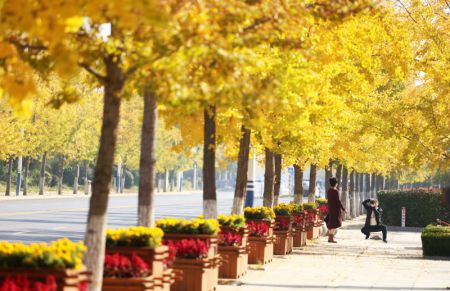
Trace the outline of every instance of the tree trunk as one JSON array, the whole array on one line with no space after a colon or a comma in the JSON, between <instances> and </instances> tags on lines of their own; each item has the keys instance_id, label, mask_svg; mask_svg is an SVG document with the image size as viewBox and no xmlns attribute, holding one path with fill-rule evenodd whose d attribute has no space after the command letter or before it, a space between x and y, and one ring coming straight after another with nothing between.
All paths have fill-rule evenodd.
<instances>
[{"instance_id":1,"label":"tree trunk","mask_svg":"<svg viewBox=\"0 0 450 291\"><path fill-rule=\"evenodd\" d=\"M93 272L90 285L90 291L100 291L102 286L104 256L105 250L105 236L106 214L114 160L114 154L116 146L117 130L120 117L121 93L124 83L124 76L115 57L110 56L105 59L106 69L106 76L104 90L104 97L103 116L99 148L94 175L93 188L88 215L85 242L87 248L87 252L84 257L87 269Z\"/></svg>"},{"instance_id":2,"label":"tree trunk","mask_svg":"<svg viewBox=\"0 0 450 291\"><path fill-rule=\"evenodd\" d=\"M158 113L157 106L157 95L148 87L144 94L144 108L142 128L141 139L141 150L139 175L140 175L138 195L138 226L153 227L155 220L154 200L155 184L156 147L156 137ZM159 175L156 175L156 181L158 181Z\"/></svg>"},{"instance_id":3,"label":"tree trunk","mask_svg":"<svg viewBox=\"0 0 450 291\"><path fill-rule=\"evenodd\" d=\"M84 191L85 195L89 195L89 181L88 176L89 166L89 162L87 161L83 162L85 163L85 167L84 184Z\"/></svg>"},{"instance_id":4,"label":"tree trunk","mask_svg":"<svg viewBox=\"0 0 450 291\"><path fill-rule=\"evenodd\" d=\"M294 165L294 202L298 204L302 203L303 201L303 172L301 168L297 165Z\"/></svg>"},{"instance_id":5,"label":"tree trunk","mask_svg":"<svg viewBox=\"0 0 450 291\"><path fill-rule=\"evenodd\" d=\"M120 174L120 181L119 179L120 185L120 193L122 194L124 193L125 179L126 175L125 174L126 168L123 166L122 166Z\"/></svg>"},{"instance_id":6,"label":"tree trunk","mask_svg":"<svg viewBox=\"0 0 450 291\"><path fill-rule=\"evenodd\" d=\"M368 173L366 173L365 176L365 195L364 200L369 199L371 196L371 175ZM364 209L363 212L361 213L364 213Z\"/></svg>"},{"instance_id":7,"label":"tree trunk","mask_svg":"<svg viewBox=\"0 0 450 291\"><path fill-rule=\"evenodd\" d=\"M210 107L204 110L204 131L203 164L203 211L205 218L217 218L217 203L216 192L215 169L215 161L216 139L216 106L208 106Z\"/></svg>"},{"instance_id":8,"label":"tree trunk","mask_svg":"<svg viewBox=\"0 0 450 291\"><path fill-rule=\"evenodd\" d=\"M25 160L25 165L23 181L23 196L27 196L28 194L28 179L29 169L31 162L31 157L26 157Z\"/></svg>"},{"instance_id":9,"label":"tree trunk","mask_svg":"<svg viewBox=\"0 0 450 291\"><path fill-rule=\"evenodd\" d=\"M361 215L364 213L364 209L363 208L362 203L364 200L365 195L364 182L364 178L365 174L361 173L359 175L359 198L357 206L358 206L359 211L359 215Z\"/></svg>"},{"instance_id":10,"label":"tree trunk","mask_svg":"<svg viewBox=\"0 0 450 291\"><path fill-rule=\"evenodd\" d=\"M167 192L168 188L167 185L168 187L168 171L167 168L164 172L163 177L163 192Z\"/></svg>"},{"instance_id":11,"label":"tree trunk","mask_svg":"<svg viewBox=\"0 0 450 291\"><path fill-rule=\"evenodd\" d=\"M371 198L375 198L376 197L377 185L377 177L376 173L372 173L371 176Z\"/></svg>"},{"instance_id":12,"label":"tree trunk","mask_svg":"<svg viewBox=\"0 0 450 291\"><path fill-rule=\"evenodd\" d=\"M77 162L75 167L75 171L73 187L73 194L78 194L79 181L79 177L80 167L78 162Z\"/></svg>"},{"instance_id":13,"label":"tree trunk","mask_svg":"<svg viewBox=\"0 0 450 291\"><path fill-rule=\"evenodd\" d=\"M13 157L9 157L8 162L8 168L6 178L6 185L5 196L10 196L11 191L12 175L13 161L14 161Z\"/></svg>"},{"instance_id":14,"label":"tree trunk","mask_svg":"<svg viewBox=\"0 0 450 291\"><path fill-rule=\"evenodd\" d=\"M316 185L317 175L317 166L314 164L312 164L310 168L309 190L308 198L308 202L315 202Z\"/></svg>"},{"instance_id":15,"label":"tree trunk","mask_svg":"<svg viewBox=\"0 0 450 291\"><path fill-rule=\"evenodd\" d=\"M155 179L156 188L157 192L160 192L160 173L158 172L156 172ZM142 177L139 178L142 179Z\"/></svg>"},{"instance_id":16,"label":"tree trunk","mask_svg":"<svg viewBox=\"0 0 450 291\"><path fill-rule=\"evenodd\" d=\"M265 148L265 164L264 185L263 202L263 206L270 207L272 207L273 203L274 187L274 173L275 169L274 160L274 154L269 148Z\"/></svg>"},{"instance_id":17,"label":"tree trunk","mask_svg":"<svg viewBox=\"0 0 450 291\"><path fill-rule=\"evenodd\" d=\"M274 199L273 206L274 206L278 205L280 193L281 184L281 180L282 160L282 155L280 154L274 154L274 163L275 163L274 167L275 171L274 186Z\"/></svg>"},{"instance_id":18,"label":"tree trunk","mask_svg":"<svg viewBox=\"0 0 450 291\"><path fill-rule=\"evenodd\" d=\"M246 190L247 182L248 163L249 159L250 146L251 134L251 130L242 125L241 130L241 135L239 149L237 168L236 184L233 203L232 214L242 215L244 206Z\"/></svg>"},{"instance_id":19,"label":"tree trunk","mask_svg":"<svg viewBox=\"0 0 450 291\"><path fill-rule=\"evenodd\" d=\"M347 219L349 218L349 210L348 212L349 206L349 201L348 182L348 171L347 167L343 167L342 174L342 196L341 200L347 211L347 212L344 218Z\"/></svg>"},{"instance_id":20,"label":"tree trunk","mask_svg":"<svg viewBox=\"0 0 450 291\"><path fill-rule=\"evenodd\" d=\"M175 170L170 170L169 173L169 186L170 192L173 192L174 191L175 179Z\"/></svg>"},{"instance_id":21,"label":"tree trunk","mask_svg":"<svg viewBox=\"0 0 450 291\"><path fill-rule=\"evenodd\" d=\"M45 179L45 170L47 158L47 152L45 152L42 157L40 170L39 185L39 195L44 195Z\"/></svg>"},{"instance_id":22,"label":"tree trunk","mask_svg":"<svg viewBox=\"0 0 450 291\"><path fill-rule=\"evenodd\" d=\"M340 163L337 167L336 173L336 177L338 184L338 189L341 189L342 179L341 180L343 167Z\"/></svg>"},{"instance_id":23,"label":"tree trunk","mask_svg":"<svg viewBox=\"0 0 450 291\"><path fill-rule=\"evenodd\" d=\"M359 178L360 174L359 173L355 171L354 177L355 181L354 201L355 211L355 217L357 217L360 215L359 208L359 194L360 190L359 183Z\"/></svg>"},{"instance_id":24,"label":"tree trunk","mask_svg":"<svg viewBox=\"0 0 450 291\"><path fill-rule=\"evenodd\" d=\"M350 216L351 218L355 218L356 217L355 204L355 172L353 169L350 174L349 191L350 212Z\"/></svg>"},{"instance_id":25,"label":"tree trunk","mask_svg":"<svg viewBox=\"0 0 450 291\"><path fill-rule=\"evenodd\" d=\"M64 155L63 155L61 155L60 167L58 181L58 195L62 195L63 176L64 173L65 157Z\"/></svg>"},{"instance_id":26,"label":"tree trunk","mask_svg":"<svg viewBox=\"0 0 450 291\"><path fill-rule=\"evenodd\" d=\"M331 187L329 180L333 175L332 171L333 163L333 162L330 158L328 167L325 168L325 184L324 182L325 192Z\"/></svg>"}]
</instances>

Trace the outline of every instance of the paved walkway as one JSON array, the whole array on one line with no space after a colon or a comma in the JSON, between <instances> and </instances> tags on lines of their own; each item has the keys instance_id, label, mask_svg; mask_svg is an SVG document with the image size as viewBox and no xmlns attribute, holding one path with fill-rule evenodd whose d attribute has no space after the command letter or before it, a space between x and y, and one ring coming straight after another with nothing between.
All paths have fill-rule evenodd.
<instances>
[{"instance_id":1,"label":"paved walkway","mask_svg":"<svg viewBox=\"0 0 450 291\"><path fill-rule=\"evenodd\" d=\"M276 257L272 263L266 266L264 270L251 270L241 280L233 282L229 285L220 285L217 291L247 291L254 290L258 291L317 290L450 290L450 260L440 259L424 259L422 256L420 232L389 231L387 245L378 239L365 240L360 231L364 220L360 218L350 222L345 222L345 226L340 229L336 237L338 244L330 244L326 242L326 238L322 237L316 242L302 248L295 249L293 254L283 257Z\"/></svg>"}]
</instances>

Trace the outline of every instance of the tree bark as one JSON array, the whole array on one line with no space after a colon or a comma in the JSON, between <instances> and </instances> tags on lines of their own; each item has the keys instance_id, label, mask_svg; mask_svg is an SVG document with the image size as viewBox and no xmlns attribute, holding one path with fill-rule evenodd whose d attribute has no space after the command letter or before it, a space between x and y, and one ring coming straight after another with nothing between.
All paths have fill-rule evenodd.
<instances>
[{"instance_id":1,"label":"tree bark","mask_svg":"<svg viewBox=\"0 0 450 291\"><path fill-rule=\"evenodd\" d=\"M204 110L204 131L203 164L203 211L205 218L217 218L217 201L216 192L215 169L215 161L216 139L216 107L212 105Z\"/></svg>"},{"instance_id":2,"label":"tree bark","mask_svg":"<svg viewBox=\"0 0 450 291\"><path fill-rule=\"evenodd\" d=\"M6 185L5 196L10 196L11 191L12 175L13 161L14 161L13 157L9 157L8 162L8 168L6 178Z\"/></svg>"},{"instance_id":3,"label":"tree bark","mask_svg":"<svg viewBox=\"0 0 450 291\"><path fill-rule=\"evenodd\" d=\"M359 178L360 174L359 173L355 171L354 176L355 181L354 188L355 188L354 195L354 199L355 217L357 217L360 215L359 210L359 194L360 190L359 183Z\"/></svg>"},{"instance_id":4,"label":"tree bark","mask_svg":"<svg viewBox=\"0 0 450 291\"><path fill-rule=\"evenodd\" d=\"M349 201L348 182L348 169L347 167L343 167L342 176L342 202L345 207L347 211L344 218L347 219L349 219L349 210L348 212L349 206Z\"/></svg>"},{"instance_id":5,"label":"tree bark","mask_svg":"<svg viewBox=\"0 0 450 291\"><path fill-rule=\"evenodd\" d=\"M371 176L371 198L375 198L376 197L377 185L377 177L376 173L372 173Z\"/></svg>"},{"instance_id":6,"label":"tree bark","mask_svg":"<svg viewBox=\"0 0 450 291\"><path fill-rule=\"evenodd\" d=\"M47 158L47 152L44 152L43 156L42 157L40 170L39 185L39 195L44 195L45 179L45 170Z\"/></svg>"},{"instance_id":7,"label":"tree bark","mask_svg":"<svg viewBox=\"0 0 450 291\"><path fill-rule=\"evenodd\" d=\"M239 149L237 169L236 183L233 203L232 214L242 215L244 206L246 190L247 182L247 177L249 156L250 148L251 134L251 130L242 125L241 128L241 135Z\"/></svg>"},{"instance_id":8,"label":"tree bark","mask_svg":"<svg viewBox=\"0 0 450 291\"><path fill-rule=\"evenodd\" d=\"M89 181L88 176L89 166L89 162L87 161L83 162L85 163L85 167L84 184L84 191L85 195L88 195L89 193Z\"/></svg>"},{"instance_id":9,"label":"tree bark","mask_svg":"<svg viewBox=\"0 0 450 291\"><path fill-rule=\"evenodd\" d=\"M274 154L274 163L275 163L274 167L275 171L274 184L274 197L273 206L274 206L278 205L280 193L281 184L281 180L282 160L282 155L280 154Z\"/></svg>"},{"instance_id":10,"label":"tree bark","mask_svg":"<svg viewBox=\"0 0 450 291\"><path fill-rule=\"evenodd\" d=\"M64 173L65 157L64 155L61 155L60 167L59 171L58 184L58 195L62 195L63 176Z\"/></svg>"},{"instance_id":11,"label":"tree bark","mask_svg":"<svg viewBox=\"0 0 450 291\"><path fill-rule=\"evenodd\" d=\"M84 257L86 268L93 272L90 285L90 291L100 291L102 286L103 272L103 267L105 248L105 236L106 214L108 203L108 198L111 182L112 172L114 161L114 154L116 146L117 130L120 117L121 93L126 78L120 68L117 57L109 56L105 58L106 72L106 78L104 82L104 97L103 116L99 147L94 175L93 188L87 220L87 226L85 234L85 243L87 248L87 252Z\"/></svg>"},{"instance_id":12,"label":"tree bark","mask_svg":"<svg viewBox=\"0 0 450 291\"><path fill-rule=\"evenodd\" d=\"M140 177L138 195L138 225L148 227L152 227L155 222L154 204L155 180L156 150L156 137L158 113L157 106L157 95L148 87L144 94L144 108L142 128L141 139L141 145L140 168L139 173Z\"/></svg>"},{"instance_id":13,"label":"tree bark","mask_svg":"<svg viewBox=\"0 0 450 291\"><path fill-rule=\"evenodd\" d=\"M27 196L28 194L28 179L29 169L31 162L31 157L26 157L25 160L25 165L23 181L23 196Z\"/></svg>"},{"instance_id":14,"label":"tree bark","mask_svg":"<svg viewBox=\"0 0 450 291\"><path fill-rule=\"evenodd\" d=\"M329 180L333 175L332 171L333 163L333 162L330 158L328 167L325 168L325 184L324 182L325 192L331 187Z\"/></svg>"},{"instance_id":15,"label":"tree bark","mask_svg":"<svg viewBox=\"0 0 450 291\"><path fill-rule=\"evenodd\" d=\"M371 195L370 196L371 190L371 175L368 173L366 173L365 176L365 195L364 200L369 199ZM364 212L365 211L361 212L364 213Z\"/></svg>"},{"instance_id":16,"label":"tree bark","mask_svg":"<svg viewBox=\"0 0 450 291\"><path fill-rule=\"evenodd\" d=\"M303 201L303 172L301 168L297 165L294 165L294 202L298 204L302 203Z\"/></svg>"},{"instance_id":17,"label":"tree bark","mask_svg":"<svg viewBox=\"0 0 450 291\"><path fill-rule=\"evenodd\" d=\"M349 192L350 216L352 218L356 217L355 204L355 172L353 169L350 174L349 191Z\"/></svg>"},{"instance_id":18,"label":"tree bark","mask_svg":"<svg viewBox=\"0 0 450 291\"><path fill-rule=\"evenodd\" d=\"M317 166L314 164L312 164L310 168L309 190L308 198L308 202L315 202L316 183L317 177Z\"/></svg>"},{"instance_id":19,"label":"tree bark","mask_svg":"<svg viewBox=\"0 0 450 291\"><path fill-rule=\"evenodd\" d=\"M75 174L73 186L73 194L78 194L79 181L79 177L80 167L78 162L77 161L75 168Z\"/></svg>"},{"instance_id":20,"label":"tree bark","mask_svg":"<svg viewBox=\"0 0 450 291\"><path fill-rule=\"evenodd\" d=\"M265 148L265 164L264 185L263 202L263 206L270 207L272 207L273 203L274 189L274 173L275 169L274 160L274 154L269 148Z\"/></svg>"},{"instance_id":21,"label":"tree bark","mask_svg":"<svg viewBox=\"0 0 450 291\"><path fill-rule=\"evenodd\" d=\"M365 174L361 173L359 175L359 198L357 206L359 210L359 215L361 215L364 213L364 209L363 208L362 203L365 199L364 200L365 195L364 182L364 178Z\"/></svg>"},{"instance_id":22,"label":"tree bark","mask_svg":"<svg viewBox=\"0 0 450 291\"><path fill-rule=\"evenodd\" d=\"M338 184L338 189L341 189L342 179L342 173L343 167L340 163L337 167L336 173L336 177Z\"/></svg>"}]
</instances>

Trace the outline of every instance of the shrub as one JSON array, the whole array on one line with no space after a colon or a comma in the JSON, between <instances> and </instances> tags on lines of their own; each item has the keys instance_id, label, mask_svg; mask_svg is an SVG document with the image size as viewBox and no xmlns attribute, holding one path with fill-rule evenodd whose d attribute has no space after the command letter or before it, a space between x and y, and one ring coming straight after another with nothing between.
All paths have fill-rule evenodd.
<instances>
[{"instance_id":1,"label":"shrub","mask_svg":"<svg viewBox=\"0 0 450 291\"><path fill-rule=\"evenodd\" d=\"M272 208L276 216L291 216L294 210L294 206L292 204L288 204L280 203L280 204Z\"/></svg>"},{"instance_id":2,"label":"shrub","mask_svg":"<svg viewBox=\"0 0 450 291\"><path fill-rule=\"evenodd\" d=\"M295 214L303 214L304 212L303 204L299 204L292 202L289 204L292 205L292 213Z\"/></svg>"},{"instance_id":3,"label":"shrub","mask_svg":"<svg viewBox=\"0 0 450 291\"><path fill-rule=\"evenodd\" d=\"M423 227L434 221L437 218L447 220L449 216L448 211L442 203L443 196L439 192L419 189L419 190L398 191L392 192L380 192L377 194L380 206L383 210L383 214L382 219L384 224L395 226L401 226L401 211L402 207L406 207L406 226L417 227Z\"/></svg>"},{"instance_id":4,"label":"shrub","mask_svg":"<svg viewBox=\"0 0 450 291\"><path fill-rule=\"evenodd\" d=\"M314 202L310 202L308 203L303 203L303 206L304 210L309 212L316 213L317 211L317 207L318 207L316 203Z\"/></svg>"},{"instance_id":5,"label":"shrub","mask_svg":"<svg viewBox=\"0 0 450 291\"><path fill-rule=\"evenodd\" d=\"M259 237L263 237L267 236L269 232L269 228L267 224L263 222L255 221L251 221L247 223L248 231L249 229L249 234L250 236Z\"/></svg>"},{"instance_id":6,"label":"shrub","mask_svg":"<svg viewBox=\"0 0 450 291\"><path fill-rule=\"evenodd\" d=\"M172 233L193 234L197 234L216 235L219 230L219 224L216 219L210 219L196 218L191 220L172 218L165 218L157 221L156 226L162 229L166 233Z\"/></svg>"},{"instance_id":7,"label":"shrub","mask_svg":"<svg viewBox=\"0 0 450 291\"><path fill-rule=\"evenodd\" d=\"M140 257L133 253L132 252L131 260L126 256L117 253L112 255L106 255L104 262L104 277L109 278L132 278L147 277L150 273L150 268L148 264Z\"/></svg>"},{"instance_id":8,"label":"shrub","mask_svg":"<svg viewBox=\"0 0 450 291\"><path fill-rule=\"evenodd\" d=\"M450 227L444 226L439 226L429 225L423 229L421 237L422 243L423 255L428 256L450 256Z\"/></svg>"},{"instance_id":9,"label":"shrub","mask_svg":"<svg viewBox=\"0 0 450 291\"><path fill-rule=\"evenodd\" d=\"M242 237L239 233L227 232L220 232L218 236L218 244L224 246L240 246L242 243Z\"/></svg>"},{"instance_id":10,"label":"shrub","mask_svg":"<svg viewBox=\"0 0 450 291\"><path fill-rule=\"evenodd\" d=\"M74 243L67 238L63 238L52 242L50 244L42 243L35 243L27 245L19 243L0 242L0 267L5 268L51 268L62 269L66 268L70 269L74 268L79 269L83 266L82 259L86 249L82 242Z\"/></svg>"},{"instance_id":11,"label":"shrub","mask_svg":"<svg viewBox=\"0 0 450 291\"><path fill-rule=\"evenodd\" d=\"M328 200L325 198L317 198L316 201L316 205L317 203L319 208L321 205L326 205L328 204Z\"/></svg>"},{"instance_id":12,"label":"shrub","mask_svg":"<svg viewBox=\"0 0 450 291\"><path fill-rule=\"evenodd\" d=\"M218 222L221 227L227 227L231 228L235 230L238 230L245 227L245 217L242 215L238 215L235 214L231 215L218 215Z\"/></svg>"},{"instance_id":13,"label":"shrub","mask_svg":"<svg viewBox=\"0 0 450 291\"><path fill-rule=\"evenodd\" d=\"M207 254L209 246L208 243L199 239L184 239L180 241L176 241L168 240L167 244L169 248L174 250L175 256L179 258L192 259L204 258Z\"/></svg>"},{"instance_id":14,"label":"shrub","mask_svg":"<svg viewBox=\"0 0 450 291\"><path fill-rule=\"evenodd\" d=\"M164 234L160 228L134 227L128 228L122 228L114 230L107 229L106 234L106 246L109 247L121 246L140 247L147 247L154 248L160 246L162 243L162 238Z\"/></svg>"},{"instance_id":15,"label":"shrub","mask_svg":"<svg viewBox=\"0 0 450 291\"><path fill-rule=\"evenodd\" d=\"M275 218L275 214L273 210L273 209L266 207L246 207L244 210L244 215L246 219L249 219L272 220Z\"/></svg>"}]
</instances>

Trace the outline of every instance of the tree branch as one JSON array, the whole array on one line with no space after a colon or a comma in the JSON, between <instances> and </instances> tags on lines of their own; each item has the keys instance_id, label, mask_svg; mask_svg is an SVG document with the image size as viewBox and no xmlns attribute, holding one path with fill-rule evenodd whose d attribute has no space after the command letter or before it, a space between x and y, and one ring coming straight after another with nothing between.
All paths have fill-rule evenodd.
<instances>
[{"instance_id":1,"label":"tree branch","mask_svg":"<svg viewBox=\"0 0 450 291\"><path fill-rule=\"evenodd\" d=\"M397 2L399 2L407 13L408 13L409 16L417 25L418 23L414 18L410 12L406 7L401 0L397 0Z\"/></svg>"},{"instance_id":2,"label":"tree branch","mask_svg":"<svg viewBox=\"0 0 450 291\"><path fill-rule=\"evenodd\" d=\"M257 27L273 19L269 17L263 17L258 19L257 19L250 25L244 28L243 31L245 33L256 28Z\"/></svg>"},{"instance_id":3,"label":"tree branch","mask_svg":"<svg viewBox=\"0 0 450 291\"><path fill-rule=\"evenodd\" d=\"M450 9L450 3L446 0L445 1L445 2L448 8Z\"/></svg>"},{"instance_id":4,"label":"tree branch","mask_svg":"<svg viewBox=\"0 0 450 291\"><path fill-rule=\"evenodd\" d=\"M104 82L106 79L106 77L101 75L100 73L95 70L90 66L86 63L82 62L80 62L79 65L98 79L100 80L98 81Z\"/></svg>"}]
</instances>

